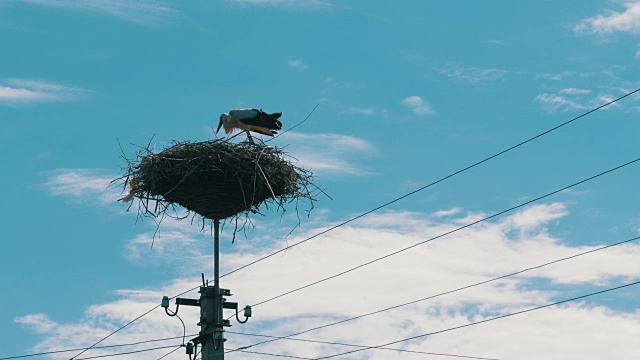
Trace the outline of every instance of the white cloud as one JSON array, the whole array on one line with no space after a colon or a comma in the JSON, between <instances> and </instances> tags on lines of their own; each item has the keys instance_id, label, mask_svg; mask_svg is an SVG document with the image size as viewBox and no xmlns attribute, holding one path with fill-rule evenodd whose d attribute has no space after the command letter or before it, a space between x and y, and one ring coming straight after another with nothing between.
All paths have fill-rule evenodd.
<instances>
[{"instance_id":1,"label":"white cloud","mask_svg":"<svg viewBox=\"0 0 640 360\"><path fill-rule=\"evenodd\" d=\"M46 6L62 8L71 10L92 12L106 15L139 24L147 25L151 25L156 23L168 16L174 15L176 11L160 2L153 0L84 0L80 1L74 0L13 0L20 2Z\"/></svg>"},{"instance_id":2,"label":"white cloud","mask_svg":"<svg viewBox=\"0 0 640 360\"><path fill-rule=\"evenodd\" d=\"M350 107L349 110L349 112L357 114L365 115L370 116L375 114L375 109L371 107L359 108L361 107Z\"/></svg>"},{"instance_id":3,"label":"white cloud","mask_svg":"<svg viewBox=\"0 0 640 360\"><path fill-rule=\"evenodd\" d=\"M21 79L5 79L0 81L0 103L11 104L20 104L40 102L65 101L70 101L79 99L85 97L92 92L85 89L74 87L70 87L50 82Z\"/></svg>"},{"instance_id":4,"label":"white cloud","mask_svg":"<svg viewBox=\"0 0 640 360\"><path fill-rule=\"evenodd\" d=\"M318 174L327 173L334 175L366 176L372 173L363 169L357 164L358 158L364 155L368 156L376 152L375 147L365 140L352 136L337 134L308 134L292 132L288 132L278 139L282 143L288 143L287 151L290 151L299 161L298 165L308 168Z\"/></svg>"},{"instance_id":5,"label":"white cloud","mask_svg":"<svg viewBox=\"0 0 640 360\"><path fill-rule=\"evenodd\" d=\"M536 76L537 78L541 78L549 80L558 81L562 80L566 75L565 73L544 73L540 74L537 74Z\"/></svg>"},{"instance_id":6,"label":"white cloud","mask_svg":"<svg viewBox=\"0 0 640 360\"><path fill-rule=\"evenodd\" d=\"M473 84L477 84L500 80L504 79L507 75L516 73L514 71L494 68L477 68L464 66L460 63L450 63L440 70L440 73L457 80L467 82Z\"/></svg>"},{"instance_id":7,"label":"white cloud","mask_svg":"<svg viewBox=\"0 0 640 360\"><path fill-rule=\"evenodd\" d=\"M299 70L303 71L308 69L308 65L301 60L294 59L290 59L286 62L289 67Z\"/></svg>"},{"instance_id":8,"label":"white cloud","mask_svg":"<svg viewBox=\"0 0 640 360\"><path fill-rule=\"evenodd\" d=\"M454 208L446 210L441 210L434 213L433 214L434 217L438 218L448 216L455 215L459 214L462 210L461 209L456 207L457 208Z\"/></svg>"},{"instance_id":9,"label":"white cloud","mask_svg":"<svg viewBox=\"0 0 640 360\"><path fill-rule=\"evenodd\" d=\"M107 203L115 201L120 197L120 189L110 188L110 182L118 176L106 174L105 171L96 169L58 169L48 173L48 179L43 185L52 195L61 196L65 196L92 201L98 199L103 203Z\"/></svg>"},{"instance_id":10,"label":"white cloud","mask_svg":"<svg viewBox=\"0 0 640 360\"><path fill-rule=\"evenodd\" d=\"M43 314L30 314L22 317L18 317L14 320L15 322L26 326L30 328L34 332L40 334L44 334L49 333L56 328L57 324L49 319L47 315Z\"/></svg>"},{"instance_id":11,"label":"white cloud","mask_svg":"<svg viewBox=\"0 0 640 360\"><path fill-rule=\"evenodd\" d=\"M606 15L600 15L582 20L579 24L574 27L575 32L589 32L599 34L604 34L616 32L625 32L636 33L640 31L640 1L629 1L624 5L625 10L621 12L612 11L608 11Z\"/></svg>"},{"instance_id":12,"label":"white cloud","mask_svg":"<svg viewBox=\"0 0 640 360\"><path fill-rule=\"evenodd\" d=\"M505 42L500 40L494 39L487 39L486 42L491 45L497 45L502 46L500 45L505 45Z\"/></svg>"},{"instance_id":13,"label":"white cloud","mask_svg":"<svg viewBox=\"0 0 640 360\"><path fill-rule=\"evenodd\" d=\"M346 91L356 88L354 84L331 77L326 77L323 81L324 87L320 94L321 98L327 99L327 101L334 97L337 97L341 95Z\"/></svg>"},{"instance_id":14,"label":"white cloud","mask_svg":"<svg viewBox=\"0 0 640 360\"><path fill-rule=\"evenodd\" d=\"M410 108L415 114L420 115L428 115L434 113L429 104L424 101L421 97L417 96L410 96L404 99L399 103L403 106Z\"/></svg>"},{"instance_id":15,"label":"white cloud","mask_svg":"<svg viewBox=\"0 0 640 360\"><path fill-rule=\"evenodd\" d=\"M628 92L620 88L605 88L597 93L593 93L589 90L573 88L564 88L555 93L544 93L540 94L534 98L534 102L538 103L545 110L551 112L562 111L585 110L592 109L610 102L621 95ZM622 106L616 102L608 106L603 108L603 110ZM615 92L619 95L614 95Z\"/></svg>"},{"instance_id":16,"label":"white cloud","mask_svg":"<svg viewBox=\"0 0 640 360\"><path fill-rule=\"evenodd\" d=\"M592 92L590 90L573 88L566 88L561 90L560 89L560 93L565 94L569 94L573 95L580 94L588 94Z\"/></svg>"},{"instance_id":17,"label":"white cloud","mask_svg":"<svg viewBox=\"0 0 640 360\"><path fill-rule=\"evenodd\" d=\"M229 0L232 2L241 5L266 6L272 6L293 8L297 7L314 8L326 8L334 6L331 2L320 0Z\"/></svg>"},{"instance_id":18,"label":"white cloud","mask_svg":"<svg viewBox=\"0 0 640 360\"><path fill-rule=\"evenodd\" d=\"M508 219L513 227L522 231L530 231L535 230L537 226L543 225L549 223L550 221L559 219L568 215L568 212L565 205L561 203L552 203L554 204L542 205L538 205L528 209L528 210L517 213L509 217Z\"/></svg>"},{"instance_id":19,"label":"white cloud","mask_svg":"<svg viewBox=\"0 0 640 360\"><path fill-rule=\"evenodd\" d=\"M568 246L548 232L547 225L570 215L563 203L551 203L533 206L494 222L488 222L431 242L335 279L253 308L254 316L247 324L230 328L235 331L284 335L464 286L595 248L591 246ZM374 345L484 319L593 291L593 284L616 285L622 277L625 282L640 278L640 244L626 244L501 280L302 335L301 338L357 344ZM640 355L640 345L635 338L640 329L640 312L614 310L596 303L597 298L587 298L582 302L570 303L405 343L397 346L406 349L505 359L546 359L551 352L557 359L637 359ZM222 279L222 286L231 289L239 305L256 303L283 292L453 229L462 218L452 219L407 212L385 212L371 215L297 247L282 256L276 256ZM47 351L86 346L156 305L163 295L174 295L199 284L198 269L157 289L123 289L116 292L120 299L90 306L79 321L62 324L42 314L26 315L16 320L25 326L43 321L50 331L43 333L33 351ZM108 340L113 344L182 335L182 324L157 309ZM250 349L312 358L344 351L350 348L282 340ZM282 242L265 243L243 242L243 248L222 253L222 273L248 263L281 247ZM412 355L379 350L365 352L345 358L392 359L413 359ZM180 312L189 333L197 332L198 308L181 307ZM227 333L227 348L249 345L261 339ZM136 354L124 359L157 359L168 350ZM296 236L292 243L327 228L329 223ZM245 360L259 358L254 355L235 352L234 359ZM115 353L122 349L92 350L91 355ZM185 357L181 350L165 359L176 360ZM552 291L544 286L545 280L556 283ZM68 359L70 354L56 354L53 359ZM625 292L611 292L608 297L615 299ZM179 339L151 346L180 343ZM195 292L182 297L198 298Z\"/></svg>"},{"instance_id":20,"label":"white cloud","mask_svg":"<svg viewBox=\"0 0 640 360\"><path fill-rule=\"evenodd\" d=\"M562 110L568 111L569 110L573 110L586 109L587 105L582 104L559 95L553 94L544 93L537 96L533 101L540 103L543 108L551 112Z\"/></svg>"}]
</instances>

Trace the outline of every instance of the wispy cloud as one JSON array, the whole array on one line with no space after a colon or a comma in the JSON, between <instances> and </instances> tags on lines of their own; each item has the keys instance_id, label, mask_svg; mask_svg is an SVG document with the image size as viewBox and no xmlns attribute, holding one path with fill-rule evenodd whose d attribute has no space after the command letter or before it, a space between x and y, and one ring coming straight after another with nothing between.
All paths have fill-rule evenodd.
<instances>
[{"instance_id":1,"label":"wispy cloud","mask_svg":"<svg viewBox=\"0 0 640 360\"><path fill-rule=\"evenodd\" d=\"M591 90L574 88L567 88L560 90L560 93L565 94L575 95L580 94L587 94L591 93Z\"/></svg>"},{"instance_id":2,"label":"wispy cloud","mask_svg":"<svg viewBox=\"0 0 640 360\"><path fill-rule=\"evenodd\" d=\"M574 88L565 88L553 93L541 93L533 100L537 103L544 109L550 112L562 111L583 110L591 109L611 101L617 97L614 92L622 94L624 91L620 89L609 89L593 94L591 90ZM613 104L603 109L607 109L619 106L618 104Z\"/></svg>"},{"instance_id":3,"label":"wispy cloud","mask_svg":"<svg viewBox=\"0 0 640 360\"><path fill-rule=\"evenodd\" d=\"M640 32L640 1L631 1L624 4L625 10L620 12L608 10L605 15L600 15L582 20L579 24L574 27L575 32L588 32L598 34L606 34L616 32L626 32L635 33Z\"/></svg>"},{"instance_id":4,"label":"wispy cloud","mask_svg":"<svg viewBox=\"0 0 640 360\"><path fill-rule=\"evenodd\" d=\"M119 189L109 188L110 182L117 176L108 174L105 171L96 169L58 169L48 173L48 180L41 185L52 195L57 196L65 196L77 199L93 201L97 199L103 203L107 203L116 201L120 195Z\"/></svg>"},{"instance_id":5,"label":"wispy cloud","mask_svg":"<svg viewBox=\"0 0 640 360\"><path fill-rule=\"evenodd\" d=\"M423 100L420 96L414 96L410 96L403 99L400 103L403 106L410 108L414 114L421 115L427 115L434 114L434 112L429 104Z\"/></svg>"},{"instance_id":6,"label":"wispy cloud","mask_svg":"<svg viewBox=\"0 0 640 360\"><path fill-rule=\"evenodd\" d=\"M284 335L385 308L403 302L422 298L597 248L593 246L570 247L548 232L548 225L570 215L563 203L550 203L527 208L504 219L479 225L397 255L324 283L256 307L251 321L242 326L242 332ZM567 289L567 297L592 291L594 286L640 279L640 244L626 244L496 281L305 334L301 338L357 344L381 344L450 327L463 325L558 300L558 292ZM557 358L601 359L605 358L630 359L640 354L640 346L635 338L640 329L640 314L631 310L613 310L588 298L582 301L544 309L525 315L501 320L405 343L401 347L407 350L428 351L505 359L518 358L524 353L532 358L547 358L551 348ZM372 215L323 235L322 239L291 249L296 253L275 257L224 278L223 283L231 284L235 302L254 304L276 295L458 227L462 218L440 218L426 214L406 212L387 212ZM173 295L198 285L199 277L195 270L190 279L178 278L156 289L122 289L115 291L117 299L89 306L77 321L59 323L52 314L28 314L15 319L42 339L31 351L38 352L86 346L156 305L163 295ZM183 334L182 326L178 319L167 317L160 308L120 331L118 339L134 342ZM313 358L340 352L346 348L291 341L276 341L251 350ZM266 247L249 244L240 251L223 252L223 272L251 262L279 248L282 244L270 242ZM181 307L180 313L189 333L197 332L198 308ZM225 346L236 348L257 342L262 339L227 333ZM398 355L390 351L370 350L370 358L398 359ZM294 242L325 229L332 224L323 224L295 237ZM167 352L135 354L137 359L153 360ZM93 355L106 355L123 351L117 348L96 350ZM380 291L380 284L392 284L393 291ZM543 284L554 283L553 292ZM194 292L182 297L194 298L198 295ZM585 344L586 337L599 339ZM138 351L145 344L130 348ZM41 323L49 330L43 333ZM263 279L284 279L275 282Z\"/></svg>"},{"instance_id":7,"label":"wispy cloud","mask_svg":"<svg viewBox=\"0 0 640 360\"><path fill-rule=\"evenodd\" d=\"M491 45L496 45L500 46L505 45L505 42L500 40L491 38L492 39L487 39L486 42L487 43Z\"/></svg>"},{"instance_id":8,"label":"wispy cloud","mask_svg":"<svg viewBox=\"0 0 640 360\"><path fill-rule=\"evenodd\" d=\"M80 1L76 0L14 0L14 1L39 5L60 8L77 11L83 11L97 13L118 18L127 21L143 25L151 25L156 24L160 21L169 16L175 15L177 12L163 3L155 0L84 0Z\"/></svg>"},{"instance_id":9,"label":"wispy cloud","mask_svg":"<svg viewBox=\"0 0 640 360\"><path fill-rule=\"evenodd\" d=\"M297 59L288 59L286 62L287 66L288 66L295 69L303 71L303 70L307 70L309 68L308 65L301 60Z\"/></svg>"},{"instance_id":10,"label":"wispy cloud","mask_svg":"<svg viewBox=\"0 0 640 360\"><path fill-rule=\"evenodd\" d=\"M571 75L568 73L539 73L541 74L536 74L536 78L540 78L548 80L559 81L563 80L567 75Z\"/></svg>"},{"instance_id":11,"label":"wispy cloud","mask_svg":"<svg viewBox=\"0 0 640 360\"><path fill-rule=\"evenodd\" d=\"M282 7L293 8L324 8L333 7L334 5L330 2L322 0L228 0L234 3L241 5L264 6Z\"/></svg>"},{"instance_id":12,"label":"wispy cloud","mask_svg":"<svg viewBox=\"0 0 640 360\"><path fill-rule=\"evenodd\" d=\"M363 107L365 108L357 107L350 107L349 110L349 112L357 114L365 115L370 116L375 114L375 109L371 107Z\"/></svg>"},{"instance_id":13,"label":"wispy cloud","mask_svg":"<svg viewBox=\"0 0 640 360\"><path fill-rule=\"evenodd\" d=\"M52 332L56 328L57 324L49 319L47 315L39 313L35 314L32 314L16 318L14 322L30 327L32 327L33 331L40 334L44 334Z\"/></svg>"},{"instance_id":14,"label":"wispy cloud","mask_svg":"<svg viewBox=\"0 0 640 360\"><path fill-rule=\"evenodd\" d=\"M510 74L515 74L515 71L493 68L483 68L467 67L460 63L449 63L440 70L440 73L459 81L467 82L473 84L477 84L494 81L505 79Z\"/></svg>"},{"instance_id":15,"label":"wispy cloud","mask_svg":"<svg viewBox=\"0 0 640 360\"><path fill-rule=\"evenodd\" d=\"M41 102L68 101L78 100L91 94L90 90L75 87L71 87L55 83L37 80L17 79L5 79L0 81L0 103L9 104L21 104Z\"/></svg>"},{"instance_id":16,"label":"wispy cloud","mask_svg":"<svg viewBox=\"0 0 640 360\"><path fill-rule=\"evenodd\" d=\"M284 133L281 140L289 144L288 148L294 153L299 160L299 165L320 173L328 173L336 175L365 176L373 174L363 169L358 163L358 159L364 156L369 156L376 152L375 147L365 140L351 136L339 134L310 134L291 132Z\"/></svg>"},{"instance_id":17,"label":"wispy cloud","mask_svg":"<svg viewBox=\"0 0 640 360\"><path fill-rule=\"evenodd\" d=\"M454 208L446 210L440 210L434 213L433 212L433 216L437 218L449 216L456 215L462 212L462 210L463 209L455 207L457 208Z\"/></svg>"}]
</instances>

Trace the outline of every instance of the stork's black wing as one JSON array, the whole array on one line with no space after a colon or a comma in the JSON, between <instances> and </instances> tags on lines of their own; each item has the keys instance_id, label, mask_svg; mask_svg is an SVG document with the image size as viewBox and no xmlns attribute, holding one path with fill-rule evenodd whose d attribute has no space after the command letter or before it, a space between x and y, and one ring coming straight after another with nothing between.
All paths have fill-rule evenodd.
<instances>
[{"instance_id":1,"label":"stork's black wing","mask_svg":"<svg viewBox=\"0 0 640 360\"><path fill-rule=\"evenodd\" d=\"M282 124L279 120L281 113L276 113L268 114L262 111L263 110L251 109L257 112L255 116L247 118L240 120L247 125L263 127L272 130L279 130L282 128Z\"/></svg>"}]
</instances>

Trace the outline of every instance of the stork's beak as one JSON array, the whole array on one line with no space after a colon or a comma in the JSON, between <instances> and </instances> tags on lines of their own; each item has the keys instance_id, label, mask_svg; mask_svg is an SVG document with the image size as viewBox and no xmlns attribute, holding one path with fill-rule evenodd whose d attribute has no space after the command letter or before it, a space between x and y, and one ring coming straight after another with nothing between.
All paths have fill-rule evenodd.
<instances>
[{"instance_id":1,"label":"stork's beak","mask_svg":"<svg viewBox=\"0 0 640 360\"><path fill-rule=\"evenodd\" d=\"M223 123L222 119L221 119L217 128L216 133L217 134L221 128L223 124Z\"/></svg>"}]
</instances>

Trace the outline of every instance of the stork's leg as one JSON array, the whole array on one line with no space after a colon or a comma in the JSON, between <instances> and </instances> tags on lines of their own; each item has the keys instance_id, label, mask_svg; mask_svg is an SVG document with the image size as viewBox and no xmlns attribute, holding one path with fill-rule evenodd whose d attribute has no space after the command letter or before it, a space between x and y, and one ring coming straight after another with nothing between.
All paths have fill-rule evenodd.
<instances>
[{"instance_id":1,"label":"stork's leg","mask_svg":"<svg viewBox=\"0 0 640 360\"><path fill-rule=\"evenodd\" d=\"M252 143L254 143L252 136L251 136L249 131L245 131L247 136L247 140Z\"/></svg>"}]
</instances>

